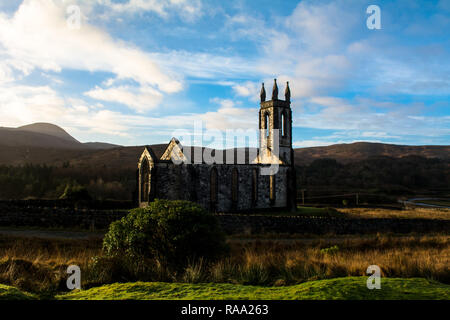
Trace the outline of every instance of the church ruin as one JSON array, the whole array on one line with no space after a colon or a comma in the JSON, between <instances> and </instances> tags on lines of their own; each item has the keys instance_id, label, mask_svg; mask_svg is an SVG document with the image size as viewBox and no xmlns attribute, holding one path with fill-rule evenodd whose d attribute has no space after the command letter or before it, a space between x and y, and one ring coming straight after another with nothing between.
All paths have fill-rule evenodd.
<instances>
[{"instance_id":1,"label":"church ruin","mask_svg":"<svg viewBox=\"0 0 450 320\"><path fill-rule=\"evenodd\" d=\"M289 82L285 86L285 100L278 100L278 86L275 78L272 93L272 99L267 101L263 82L260 95L261 99L259 113L259 146L254 157L247 149L245 161L236 161L236 150L231 154L212 151L220 155L221 161L212 164L194 155L197 151L203 151L205 148L183 147L177 139L173 138L169 143L164 153L158 157L150 147L145 148L138 162L137 178L138 188L138 203L140 207L144 207L155 199L186 200L196 202L206 209L215 212L238 212L254 210L271 209L281 210L285 209L296 210L296 195L294 157L292 146L292 117ZM275 166L276 170L270 170Z\"/></svg>"}]
</instances>

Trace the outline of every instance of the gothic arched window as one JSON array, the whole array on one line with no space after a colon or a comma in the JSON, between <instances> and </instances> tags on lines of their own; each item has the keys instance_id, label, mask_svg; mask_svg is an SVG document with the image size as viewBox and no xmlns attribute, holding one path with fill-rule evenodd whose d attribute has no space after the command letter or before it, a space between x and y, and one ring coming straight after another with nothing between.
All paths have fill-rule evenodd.
<instances>
[{"instance_id":1,"label":"gothic arched window","mask_svg":"<svg viewBox=\"0 0 450 320\"><path fill-rule=\"evenodd\" d=\"M143 202L149 202L150 184L150 166L148 160L144 157L141 164L140 171L140 179L141 187L140 185L141 191L141 197L140 201Z\"/></svg>"},{"instance_id":2,"label":"gothic arched window","mask_svg":"<svg viewBox=\"0 0 450 320\"><path fill-rule=\"evenodd\" d=\"M218 193L218 183L217 170L216 168L212 168L210 175L210 198L211 204L215 204L217 203Z\"/></svg>"},{"instance_id":3,"label":"gothic arched window","mask_svg":"<svg viewBox=\"0 0 450 320\"><path fill-rule=\"evenodd\" d=\"M269 117L269 113L266 112L264 116L264 125L265 133L265 137L269 138L269 122L270 118Z\"/></svg>"},{"instance_id":4,"label":"gothic arched window","mask_svg":"<svg viewBox=\"0 0 450 320\"><path fill-rule=\"evenodd\" d=\"M270 186L270 195L269 193L270 201L273 203L276 199L276 177L275 175L271 175L269 180Z\"/></svg>"},{"instance_id":5,"label":"gothic arched window","mask_svg":"<svg viewBox=\"0 0 450 320\"><path fill-rule=\"evenodd\" d=\"M284 111L281 116L281 136L284 137L285 137L286 133L286 116Z\"/></svg>"},{"instance_id":6,"label":"gothic arched window","mask_svg":"<svg viewBox=\"0 0 450 320\"><path fill-rule=\"evenodd\" d=\"M252 174L252 201L254 205L257 202L258 198L258 173L257 169L253 169Z\"/></svg>"},{"instance_id":7,"label":"gothic arched window","mask_svg":"<svg viewBox=\"0 0 450 320\"><path fill-rule=\"evenodd\" d=\"M238 198L239 180L238 172L237 168L234 168L232 172L232 201L236 203L238 202Z\"/></svg>"}]
</instances>

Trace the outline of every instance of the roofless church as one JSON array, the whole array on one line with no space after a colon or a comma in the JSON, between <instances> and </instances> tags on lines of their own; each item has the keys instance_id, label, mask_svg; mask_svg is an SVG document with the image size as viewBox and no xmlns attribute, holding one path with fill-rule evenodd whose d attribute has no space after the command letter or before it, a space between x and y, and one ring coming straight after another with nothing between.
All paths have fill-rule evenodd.
<instances>
[{"instance_id":1,"label":"roofless church","mask_svg":"<svg viewBox=\"0 0 450 320\"><path fill-rule=\"evenodd\" d=\"M288 82L285 91L285 100L278 100L278 86L275 78L272 93L272 99L266 102L266 93L263 82L260 95L261 99L259 113L259 146L253 156L248 148L244 157L237 156L238 148L231 152L213 151L215 162L205 161L203 155L204 148L188 147L183 147L177 139L173 138L169 143L164 153L159 158L149 146L145 148L138 162L137 180L138 186L138 201L140 207L144 207L154 199L187 200L196 202L208 210L215 212L231 212L248 211L258 209L295 209L295 200L296 194L294 160L292 145L292 112L290 106L290 90Z\"/></svg>"}]
</instances>

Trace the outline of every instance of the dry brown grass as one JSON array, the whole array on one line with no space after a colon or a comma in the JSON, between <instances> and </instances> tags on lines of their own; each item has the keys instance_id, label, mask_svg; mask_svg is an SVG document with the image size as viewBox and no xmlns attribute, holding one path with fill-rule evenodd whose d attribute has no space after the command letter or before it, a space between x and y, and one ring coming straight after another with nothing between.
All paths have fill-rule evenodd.
<instances>
[{"instance_id":1,"label":"dry brown grass","mask_svg":"<svg viewBox=\"0 0 450 320\"><path fill-rule=\"evenodd\" d=\"M0 237L0 283L16 286L23 290L40 293L45 296L47 293L51 296L52 292L65 289L65 281L67 278L66 270L69 265L74 264L78 265L83 269L87 267L92 257L101 253L101 242L97 240L47 240L28 238Z\"/></svg>"},{"instance_id":2,"label":"dry brown grass","mask_svg":"<svg viewBox=\"0 0 450 320\"><path fill-rule=\"evenodd\" d=\"M132 276L145 281L221 282L227 282L249 284L276 285L292 284L312 280L348 276L357 276L364 275L368 266L374 264L380 266L384 277L424 277L450 284L450 235L421 235L399 236L376 235L369 237L335 237L320 239L316 238L297 240L251 240L239 241L235 239L230 242L231 251L230 256L210 265L204 262L191 265L184 274L172 275L160 270L158 275L152 267L145 271L139 271ZM105 260L93 270L91 258L101 255L101 240L44 240L0 237L0 283L13 285L27 291L51 295L58 291L65 291L66 271L68 265L75 264L81 266L83 286L88 286L127 280L122 278L124 263ZM339 248L326 250L335 246Z\"/></svg>"},{"instance_id":3,"label":"dry brown grass","mask_svg":"<svg viewBox=\"0 0 450 320\"><path fill-rule=\"evenodd\" d=\"M438 208L413 208L402 210L376 209L368 208L345 208L341 209L338 209L338 211L344 213L347 217L360 218L398 218L405 219L403 218L426 219L439 219L450 220L450 209Z\"/></svg>"},{"instance_id":4,"label":"dry brown grass","mask_svg":"<svg viewBox=\"0 0 450 320\"><path fill-rule=\"evenodd\" d=\"M329 278L345 276L359 276L364 275L368 266L374 264L380 266L384 277L425 277L435 279L446 283L450 283L450 271L449 267L450 257L450 236L446 235L438 236L416 236L400 237L378 236L373 238L357 239L353 238L336 240L318 240L306 243L293 241L292 243L272 241L256 241L240 248L235 247L234 263L248 267L257 265L268 272L275 270L282 270L280 279L289 282L299 282L324 278ZM322 250L327 248L334 247L337 242L338 250Z\"/></svg>"}]
</instances>

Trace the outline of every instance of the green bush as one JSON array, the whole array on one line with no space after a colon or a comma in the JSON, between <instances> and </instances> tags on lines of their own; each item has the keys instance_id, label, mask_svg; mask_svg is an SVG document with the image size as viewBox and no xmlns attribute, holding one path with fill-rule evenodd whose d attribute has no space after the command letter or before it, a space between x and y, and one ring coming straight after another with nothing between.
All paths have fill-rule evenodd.
<instances>
[{"instance_id":1,"label":"green bush","mask_svg":"<svg viewBox=\"0 0 450 320\"><path fill-rule=\"evenodd\" d=\"M126 217L111 224L108 233L104 236L103 249L108 256L117 256L130 257L134 259L154 259L159 263L178 270L183 268L190 262L200 259L211 261L220 257L227 249L224 235L221 231L216 217L206 211L197 204L187 201L173 201L157 199L145 208L132 209Z\"/></svg>"}]
</instances>

